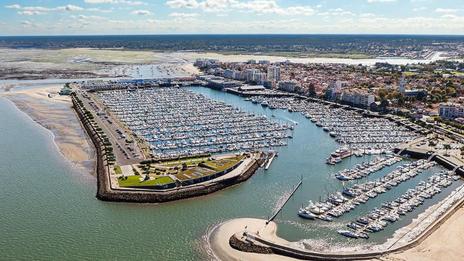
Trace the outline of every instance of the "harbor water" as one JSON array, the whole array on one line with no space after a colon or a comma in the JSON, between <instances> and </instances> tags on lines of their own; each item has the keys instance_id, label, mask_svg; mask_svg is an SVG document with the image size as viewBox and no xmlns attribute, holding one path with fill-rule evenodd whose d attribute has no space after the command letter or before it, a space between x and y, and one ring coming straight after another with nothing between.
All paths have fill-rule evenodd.
<instances>
[{"instance_id":1,"label":"harbor water","mask_svg":"<svg viewBox=\"0 0 464 261\"><path fill-rule=\"evenodd\" d=\"M348 240L335 232L360 215L365 214L385 201L394 199L441 168L435 167L373 199L331 223L299 219L297 215L298 208L310 200L317 201L336 191L343 189L343 184L333 177L337 171L367 160L371 157L345 159L341 164L333 166L325 165L325 158L339 146L331 137L299 113L268 109L237 96L201 87L191 87L193 91L233 105L255 114L263 114L275 120L295 124L293 139L288 139L288 146L275 148L279 153L268 170L260 170L247 182L204 197L163 204L133 204L102 202L95 198L96 182L94 177L75 171L57 150L50 132L40 127L5 98L0 98L0 179L0 196L2 211L0 218L0 248L3 260L52 260L56 259L97 260L202 260L209 259L205 236L212 227L228 219L243 217L268 218L292 190L293 186L302 178L303 184L276 218L279 235L291 241L305 240L310 244L344 246L367 243L371 244L384 242L398 228L411 222L424 208L449 194L457 182L432 199L426 200L424 205L402 217L400 221L390 225L383 231L372 235L368 241ZM367 179L374 179L382 176L405 162L403 161L372 175Z\"/></svg>"}]
</instances>

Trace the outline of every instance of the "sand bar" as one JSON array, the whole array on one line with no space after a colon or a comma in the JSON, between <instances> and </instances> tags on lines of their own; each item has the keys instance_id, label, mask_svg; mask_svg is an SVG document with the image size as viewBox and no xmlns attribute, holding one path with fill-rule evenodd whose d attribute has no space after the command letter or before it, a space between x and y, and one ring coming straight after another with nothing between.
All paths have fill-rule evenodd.
<instances>
[{"instance_id":1,"label":"sand bar","mask_svg":"<svg viewBox=\"0 0 464 261\"><path fill-rule=\"evenodd\" d=\"M12 90L8 92L0 93L0 95L10 100L22 111L29 115L35 121L52 132L54 135L54 140L61 153L76 167L89 173L94 173L95 164L94 159L94 150L82 128L80 123L71 107L72 104L69 96L60 96L56 93L61 89L62 85L50 85L45 87L23 90ZM51 94L51 98L47 95Z\"/></svg>"}]
</instances>

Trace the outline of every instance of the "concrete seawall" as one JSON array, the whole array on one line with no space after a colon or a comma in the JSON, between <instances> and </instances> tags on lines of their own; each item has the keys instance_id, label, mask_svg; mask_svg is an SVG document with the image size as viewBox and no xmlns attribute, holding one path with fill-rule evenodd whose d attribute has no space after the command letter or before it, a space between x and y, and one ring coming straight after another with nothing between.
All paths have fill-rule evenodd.
<instances>
[{"instance_id":1,"label":"concrete seawall","mask_svg":"<svg viewBox=\"0 0 464 261\"><path fill-rule=\"evenodd\" d=\"M201 196L209 194L243 182L250 178L264 161L264 157L261 156L258 160L254 162L240 175L214 182L202 185L200 184L168 191L139 191L119 189L115 189L111 188L111 184L108 164L104 159L103 144L99 139L98 135L93 129L89 121L85 118L82 110L76 100L75 95L72 98L74 108L88 135L95 146L97 161L96 160L97 192L96 197L103 201L146 203L159 203Z\"/></svg>"}]
</instances>

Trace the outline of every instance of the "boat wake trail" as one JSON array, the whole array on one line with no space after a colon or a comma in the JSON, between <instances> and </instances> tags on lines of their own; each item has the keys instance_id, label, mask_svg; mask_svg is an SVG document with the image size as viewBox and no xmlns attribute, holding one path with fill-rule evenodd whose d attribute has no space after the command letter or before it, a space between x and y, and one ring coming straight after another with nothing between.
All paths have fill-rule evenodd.
<instances>
[{"instance_id":1,"label":"boat wake trail","mask_svg":"<svg viewBox=\"0 0 464 261\"><path fill-rule=\"evenodd\" d=\"M334 230L344 226L344 224L339 222L319 222L321 223L316 225L307 223L307 224L296 222L298 221L285 220L287 221L282 221L279 223L287 224L298 228L303 230L307 232L315 232L319 230L320 230L320 228L330 229Z\"/></svg>"},{"instance_id":2,"label":"boat wake trail","mask_svg":"<svg viewBox=\"0 0 464 261\"><path fill-rule=\"evenodd\" d=\"M285 191L277 200L272 210L272 213L274 213L280 209L285 203L287 199L290 195L292 192L292 190L287 190L289 191Z\"/></svg>"},{"instance_id":3,"label":"boat wake trail","mask_svg":"<svg viewBox=\"0 0 464 261\"><path fill-rule=\"evenodd\" d=\"M299 123L299 122L293 120L287 117L281 117L284 119L296 125L300 124Z\"/></svg>"},{"instance_id":4,"label":"boat wake trail","mask_svg":"<svg viewBox=\"0 0 464 261\"><path fill-rule=\"evenodd\" d=\"M218 222L208 227L205 234L201 236L201 243L199 246L199 252L202 253L203 257L202 259L204 260L215 261L222 260L217 256L216 256L210 243L213 235L218 226L219 226L223 223L222 222Z\"/></svg>"},{"instance_id":5,"label":"boat wake trail","mask_svg":"<svg viewBox=\"0 0 464 261\"><path fill-rule=\"evenodd\" d=\"M352 244L336 242L332 242L331 240L315 239L304 239L294 243L297 247L313 251L324 252L350 252L359 251L370 247L370 244Z\"/></svg>"}]
</instances>

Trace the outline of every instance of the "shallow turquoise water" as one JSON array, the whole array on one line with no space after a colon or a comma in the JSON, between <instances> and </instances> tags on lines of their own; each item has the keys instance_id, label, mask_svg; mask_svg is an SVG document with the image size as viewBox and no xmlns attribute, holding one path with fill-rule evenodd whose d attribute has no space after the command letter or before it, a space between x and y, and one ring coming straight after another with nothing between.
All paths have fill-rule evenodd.
<instances>
[{"instance_id":1,"label":"shallow turquoise water","mask_svg":"<svg viewBox=\"0 0 464 261\"><path fill-rule=\"evenodd\" d=\"M96 182L94 177L74 171L57 151L49 132L40 127L24 114L15 109L14 105L5 99L0 97L0 200L1 204L0 227L0 251L2 260L54 260L58 259L81 260L203 260L208 258L204 249L204 236L211 227L225 220L240 217L250 217L265 218L270 215L284 195L303 177L304 182L302 187L289 202L276 220L279 224L279 234L290 240L309 239L322 239L332 243L345 244L346 240L333 232L338 228L345 225L356 213L348 215L332 223L312 222L299 219L295 214L300 205L311 199L316 200L330 192L340 189L343 185L331 176L338 169L345 168L363 160L355 157L336 167L325 165L324 160L336 147L336 143L324 132L298 113L289 113L285 111L272 111L245 101L239 97L203 88L193 88L193 90L227 102L256 113L262 113L277 120L298 122L289 145L278 149L280 153L268 171L260 170L248 182L205 197L158 205L154 204L128 204L101 202L95 198ZM355 212L366 212L388 198L396 197L421 179L407 181L396 189L373 200ZM401 223L407 223L418 214L416 210L402 221L388 227L385 232L375 235L371 241L381 242ZM424 173L421 178L426 177L429 173ZM438 198L447 194L443 192ZM376 177L385 173L379 172Z\"/></svg>"}]
</instances>

